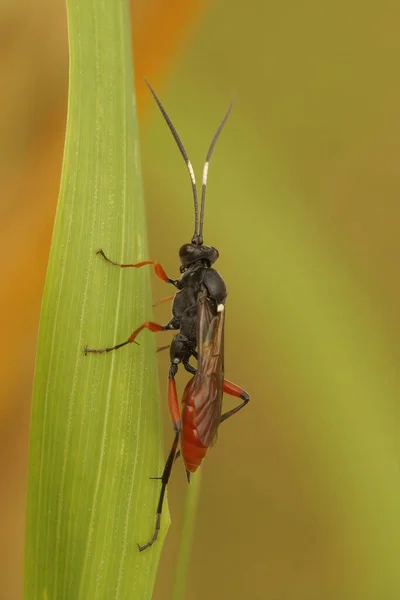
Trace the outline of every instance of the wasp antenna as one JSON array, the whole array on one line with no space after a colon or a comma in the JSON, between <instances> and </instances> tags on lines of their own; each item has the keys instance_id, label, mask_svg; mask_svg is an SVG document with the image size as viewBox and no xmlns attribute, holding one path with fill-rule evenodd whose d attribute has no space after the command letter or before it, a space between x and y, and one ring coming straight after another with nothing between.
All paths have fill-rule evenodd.
<instances>
[{"instance_id":1,"label":"wasp antenna","mask_svg":"<svg viewBox=\"0 0 400 600\"><path fill-rule=\"evenodd\" d=\"M207 181L209 164L215 145L223 129L232 109L233 105L233 100L232 100L227 111L216 132L211 142L209 149L207 153L203 170L202 185L201 207L200 214L200 223L199 236L202 240L203 232L204 214L205 206L205 202Z\"/></svg>"},{"instance_id":2,"label":"wasp antenna","mask_svg":"<svg viewBox=\"0 0 400 600\"><path fill-rule=\"evenodd\" d=\"M186 151L182 142L171 120L165 110L161 102L149 82L145 78L145 81L157 104L173 136L182 156L183 156L185 162L190 176L193 194L195 218L195 228L193 236L193 240L197 240L198 238L199 221L198 210L198 201L197 190L194 171Z\"/></svg>"}]
</instances>

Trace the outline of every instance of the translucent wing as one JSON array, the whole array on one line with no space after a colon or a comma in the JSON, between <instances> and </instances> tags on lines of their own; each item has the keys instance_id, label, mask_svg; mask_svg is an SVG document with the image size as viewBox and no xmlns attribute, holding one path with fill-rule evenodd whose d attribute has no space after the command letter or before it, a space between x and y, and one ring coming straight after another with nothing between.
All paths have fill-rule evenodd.
<instances>
[{"instance_id":1,"label":"translucent wing","mask_svg":"<svg viewBox=\"0 0 400 600\"><path fill-rule=\"evenodd\" d=\"M191 393L195 408L195 422L201 443L207 447L212 444L216 436L220 421L222 404L224 375L224 330L225 310L218 312L214 302L205 294L199 296L197 304L197 317L198 329L197 333L198 345L198 370L192 382Z\"/></svg>"}]
</instances>

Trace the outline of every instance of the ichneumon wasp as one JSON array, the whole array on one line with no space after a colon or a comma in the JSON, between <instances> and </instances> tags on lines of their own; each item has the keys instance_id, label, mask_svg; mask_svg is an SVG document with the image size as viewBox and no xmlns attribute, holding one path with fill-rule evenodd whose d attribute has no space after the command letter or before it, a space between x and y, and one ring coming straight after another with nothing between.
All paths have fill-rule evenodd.
<instances>
[{"instance_id":1,"label":"ichneumon wasp","mask_svg":"<svg viewBox=\"0 0 400 600\"><path fill-rule=\"evenodd\" d=\"M151 85L146 82L176 142L190 175L194 204L195 227L191 242L182 246L179 251L181 275L179 279L170 279L159 262L147 260L133 264L122 264L109 259L101 249L97 251L108 263L123 268L140 268L146 265L153 265L156 276L178 289L172 298L172 318L165 326L149 321L142 324L122 343L102 349L85 348L85 353L104 353L116 350L135 341L138 334L145 328L153 332L178 330L170 345L170 365L168 377L168 402L175 433L173 443L161 477L162 484L157 508L155 529L152 538L143 545L139 545L139 550L143 551L154 543L158 535L165 492L175 460L181 452L189 482L191 473L196 471L216 437L219 424L234 415L248 403L250 396L240 387L224 379L224 334L226 287L222 278L212 266L219 257L218 249L203 244L203 231L206 191L209 163L216 143L232 109L231 103L210 144L203 169L201 203L199 216L198 197L194 172L186 151L175 128ZM180 363L193 376L186 386L183 395L181 413L176 387L175 377ZM241 399L241 404L222 414L223 392ZM197 369L189 362L192 356L197 362Z\"/></svg>"}]
</instances>

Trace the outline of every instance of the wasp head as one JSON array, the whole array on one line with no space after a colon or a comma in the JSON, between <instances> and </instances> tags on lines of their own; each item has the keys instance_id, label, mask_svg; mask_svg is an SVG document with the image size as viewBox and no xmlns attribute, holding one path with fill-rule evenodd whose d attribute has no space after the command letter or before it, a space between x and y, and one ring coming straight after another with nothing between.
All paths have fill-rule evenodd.
<instances>
[{"instance_id":1,"label":"wasp head","mask_svg":"<svg viewBox=\"0 0 400 600\"><path fill-rule=\"evenodd\" d=\"M219 255L217 248L205 246L201 244L197 244L192 242L184 245L180 248L179 253L181 265L181 270L186 268L195 263L199 261L203 261L207 262L211 266L218 259Z\"/></svg>"}]
</instances>

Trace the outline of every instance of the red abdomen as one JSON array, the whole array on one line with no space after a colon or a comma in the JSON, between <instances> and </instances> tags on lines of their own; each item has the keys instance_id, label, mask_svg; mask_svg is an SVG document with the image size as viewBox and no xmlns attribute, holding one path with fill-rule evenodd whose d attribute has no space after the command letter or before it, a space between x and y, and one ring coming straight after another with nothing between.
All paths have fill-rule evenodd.
<instances>
[{"instance_id":1,"label":"red abdomen","mask_svg":"<svg viewBox=\"0 0 400 600\"><path fill-rule=\"evenodd\" d=\"M200 465L204 457L207 452L208 448L201 443L195 422L196 410L192 393L193 378L187 385L184 392L182 402L183 406L182 411L182 422L181 445L181 450L186 469L191 472L195 472Z\"/></svg>"}]
</instances>

